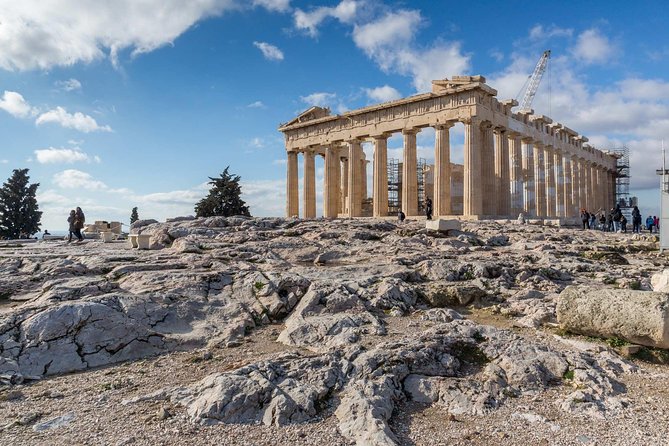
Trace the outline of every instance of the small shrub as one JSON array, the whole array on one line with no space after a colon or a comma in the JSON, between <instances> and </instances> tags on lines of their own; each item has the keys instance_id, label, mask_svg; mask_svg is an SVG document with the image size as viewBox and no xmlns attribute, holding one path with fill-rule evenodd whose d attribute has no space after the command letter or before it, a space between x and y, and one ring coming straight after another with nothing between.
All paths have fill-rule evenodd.
<instances>
[{"instance_id":1,"label":"small shrub","mask_svg":"<svg viewBox=\"0 0 669 446\"><path fill-rule=\"evenodd\" d=\"M609 346L613 348L619 348L627 344L627 343L628 342L623 339L616 337L611 337L613 338L608 338L606 341Z\"/></svg>"},{"instance_id":2,"label":"small shrub","mask_svg":"<svg viewBox=\"0 0 669 446\"><path fill-rule=\"evenodd\" d=\"M634 280L629 283L629 285L630 289L635 290L639 290L641 289L641 285L640 281L636 280Z\"/></svg>"},{"instance_id":3,"label":"small shrub","mask_svg":"<svg viewBox=\"0 0 669 446\"><path fill-rule=\"evenodd\" d=\"M265 284L259 281L256 281L254 284L254 288L258 291L262 290L264 288Z\"/></svg>"},{"instance_id":4,"label":"small shrub","mask_svg":"<svg viewBox=\"0 0 669 446\"><path fill-rule=\"evenodd\" d=\"M568 369L563 375L563 379L565 380L569 380L570 381L574 379L574 370Z\"/></svg>"}]
</instances>

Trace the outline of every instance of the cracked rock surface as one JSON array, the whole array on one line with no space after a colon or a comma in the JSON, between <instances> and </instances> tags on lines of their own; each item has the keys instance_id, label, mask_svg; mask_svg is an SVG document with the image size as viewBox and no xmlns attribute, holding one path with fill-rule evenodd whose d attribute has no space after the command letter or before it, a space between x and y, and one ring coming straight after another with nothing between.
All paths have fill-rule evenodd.
<instances>
[{"instance_id":1,"label":"cracked rock surface","mask_svg":"<svg viewBox=\"0 0 669 446\"><path fill-rule=\"evenodd\" d=\"M667 261L655 253L655 237L496 222L463 222L462 232L446 235L425 231L423 223L365 219L328 221L269 218L179 218L167 223L144 220L133 231L151 235L151 251L134 251L124 244L44 242L0 248L0 419L0 443L65 444L80 442L131 444L208 444L225 434L230 444L485 444L490 435L505 444L535 444L542 440L615 444L648 444L667 435L661 423L624 439L615 430L644 420L638 412L643 390L653 382L669 383L666 367L625 359L602 341L567 335L556 328L556 311L562 290L571 285L590 290L625 289L651 290L651 277L665 269ZM655 403L669 410L668 394ZM113 419L129 420L121 432ZM615 428L605 428L610 419L621 420Z\"/></svg>"}]
</instances>

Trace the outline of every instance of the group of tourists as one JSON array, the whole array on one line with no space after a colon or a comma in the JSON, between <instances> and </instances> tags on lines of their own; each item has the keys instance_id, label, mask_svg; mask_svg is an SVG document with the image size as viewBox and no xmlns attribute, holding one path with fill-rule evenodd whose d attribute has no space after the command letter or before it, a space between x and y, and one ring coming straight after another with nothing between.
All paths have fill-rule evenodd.
<instances>
[{"instance_id":1,"label":"group of tourists","mask_svg":"<svg viewBox=\"0 0 669 446\"><path fill-rule=\"evenodd\" d=\"M78 242L83 242L84 238L81 231L84 227L85 219L85 215L80 207L76 207L76 210L71 210L69 216L67 220L69 224L69 232L68 243L72 242L73 234L78 240Z\"/></svg>"},{"instance_id":2,"label":"group of tourists","mask_svg":"<svg viewBox=\"0 0 669 446\"><path fill-rule=\"evenodd\" d=\"M615 208L611 208L608 212L601 210L595 213L592 213L583 208L580 214L583 229L594 229L606 232L611 232L626 233L628 221L618 204ZM638 207L634 206L632 212L632 233L641 233L642 217ZM659 231L659 220L657 216L648 216L645 223L646 228L650 233Z\"/></svg>"},{"instance_id":3,"label":"group of tourists","mask_svg":"<svg viewBox=\"0 0 669 446\"><path fill-rule=\"evenodd\" d=\"M431 220L433 215L433 206L431 198L427 197L425 201L425 212L427 220ZM398 212L398 220L399 222L403 222L406 218L406 216L404 212L400 209Z\"/></svg>"}]
</instances>

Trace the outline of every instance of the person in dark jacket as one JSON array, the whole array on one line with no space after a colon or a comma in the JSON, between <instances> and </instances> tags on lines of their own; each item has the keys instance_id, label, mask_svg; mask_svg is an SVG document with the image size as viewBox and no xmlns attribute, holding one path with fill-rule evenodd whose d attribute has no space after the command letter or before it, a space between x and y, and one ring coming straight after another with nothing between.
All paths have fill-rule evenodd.
<instances>
[{"instance_id":1,"label":"person in dark jacket","mask_svg":"<svg viewBox=\"0 0 669 446\"><path fill-rule=\"evenodd\" d=\"M75 221L76 219L76 212L75 210L71 210L67 220L69 225L69 233L68 242L69 244L72 240L73 235L77 236L78 239L80 237L76 235Z\"/></svg>"},{"instance_id":2,"label":"person in dark jacket","mask_svg":"<svg viewBox=\"0 0 669 446\"><path fill-rule=\"evenodd\" d=\"M432 200L429 198L427 198L425 204L425 208L426 216L427 220L432 220L433 208Z\"/></svg>"},{"instance_id":3,"label":"person in dark jacket","mask_svg":"<svg viewBox=\"0 0 669 446\"><path fill-rule=\"evenodd\" d=\"M613 226L614 226L613 230L616 232L620 231L622 212L619 205L617 203L616 208L612 210L612 214Z\"/></svg>"},{"instance_id":4,"label":"person in dark jacket","mask_svg":"<svg viewBox=\"0 0 669 446\"><path fill-rule=\"evenodd\" d=\"M625 233L627 233L627 220L624 214L621 215L620 225L621 227L620 232Z\"/></svg>"},{"instance_id":5,"label":"person in dark jacket","mask_svg":"<svg viewBox=\"0 0 669 446\"><path fill-rule=\"evenodd\" d=\"M590 223L589 225L590 216L588 212L584 209L581 209L581 218L583 229L590 229Z\"/></svg>"},{"instance_id":6,"label":"person in dark jacket","mask_svg":"<svg viewBox=\"0 0 669 446\"><path fill-rule=\"evenodd\" d=\"M654 220L652 216L648 216L645 223L646 223L646 226L649 232L651 233L653 232Z\"/></svg>"},{"instance_id":7,"label":"person in dark jacket","mask_svg":"<svg viewBox=\"0 0 669 446\"><path fill-rule=\"evenodd\" d=\"M612 210L606 215L606 231L609 232L613 232L614 228L613 219L614 209L610 209Z\"/></svg>"},{"instance_id":8,"label":"person in dark jacket","mask_svg":"<svg viewBox=\"0 0 669 446\"><path fill-rule=\"evenodd\" d=\"M633 206L632 217L632 223L633 227L632 232L635 233L639 233L642 220L641 214L637 206Z\"/></svg>"}]
</instances>

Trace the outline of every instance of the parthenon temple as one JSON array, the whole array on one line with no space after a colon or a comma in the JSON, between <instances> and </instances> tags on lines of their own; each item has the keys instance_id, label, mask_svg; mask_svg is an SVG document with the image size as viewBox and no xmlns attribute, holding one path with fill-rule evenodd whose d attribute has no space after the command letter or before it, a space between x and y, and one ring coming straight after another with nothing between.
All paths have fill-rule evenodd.
<instances>
[{"instance_id":1,"label":"parthenon temple","mask_svg":"<svg viewBox=\"0 0 669 446\"><path fill-rule=\"evenodd\" d=\"M486 84L483 76L457 76L432 82L432 92L332 115L326 108L312 107L278 129L284 133L287 155L287 187L286 212L289 217L300 215L298 173L298 155L303 154L302 217L316 218L316 186L315 155L324 157L323 216L327 218L365 216L364 204L369 202L367 195L367 161L361 145L365 140L373 143L373 176L371 209L368 215L382 217L389 215L388 137L401 132L403 138L398 207L408 216L419 215L423 199L432 197L434 217L457 216L470 219L516 218L522 211L528 218L567 219L579 216L579 208L595 211L611 207L615 200L616 157L586 144L588 139L567 127L531 110L511 111L518 103L514 100L497 100L497 91ZM432 188L426 193L420 186L416 133L428 127L435 129L434 164L431 170ZM450 130L456 123L464 124L464 167L457 183L454 173L458 165L451 163ZM457 207L455 192L461 190Z\"/></svg>"}]
</instances>

